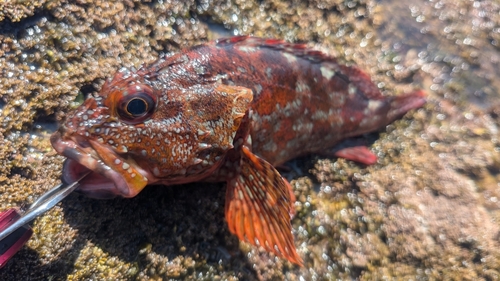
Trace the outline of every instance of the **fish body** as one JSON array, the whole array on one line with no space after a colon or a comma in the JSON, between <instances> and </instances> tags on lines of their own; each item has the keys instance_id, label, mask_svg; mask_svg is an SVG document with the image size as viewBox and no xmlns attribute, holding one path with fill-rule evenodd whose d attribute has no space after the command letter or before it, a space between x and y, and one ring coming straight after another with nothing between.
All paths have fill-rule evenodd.
<instances>
[{"instance_id":1,"label":"fish body","mask_svg":"<svg viewBox=\"0 0 500 281\"><path fill-rule=\"evenodd\" d=\"M422 106L425 102L423 92L419 91L405 95L384 97L365 73L357 68L340 64L334 58L300 44L292 44L279 40L240 36L207 43L164 56L155 62L137 70L122 70L104 85L99 94L89 98L73 112L50 139L57 152L67 157L63 171L64 181L72 181L89 168L94 172L81 183L80 190L92 197L105 198L115 196L134 197L148 184L172 185L198 181L226 181L227 187L225 211L229 229L242 240L262 247L297 264L303 263L296 251L291 232L290 215L293 211L293 194L287 182L274 167L303 154L332 152L338 156L369 164L375 163L376 158L367 148L360 146L339 149L335 147L341 140L380 129L412 109Z\"/></svg>"}]
</instances>

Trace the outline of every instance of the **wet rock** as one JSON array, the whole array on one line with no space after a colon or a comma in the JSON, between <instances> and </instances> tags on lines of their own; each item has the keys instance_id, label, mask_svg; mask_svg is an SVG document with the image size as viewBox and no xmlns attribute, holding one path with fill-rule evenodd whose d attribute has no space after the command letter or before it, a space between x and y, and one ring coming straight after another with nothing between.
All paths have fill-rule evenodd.
<instances>
[{"instance_id":1,"label":"wet rock","mask_svg":"<svg viewBox=\"0 0 500 281\"><path fill-rule=\"evenodd\" d=\"M34 222L34 236L0 273L0 280L40 279L97 280L163 279L186 280L306 280L356 279L363 280L398 279L498 280L500 264L500 193L499 78L500 6L494 1L276 1L163 1L142 3L137 1L110 2L90 1L25 1L0 4L0 210L30 204L42 193L58 183L63 159L51 150L48 138L60 120L89 94L99 90L104 80L121 67L130 67L153 61L158 55L222 36L246 34L304 42L338 57L340 61L365 68L379 87L389 95L424 87L428 94L428 104L391 125L380 133L364 137L379 158L377 165L366 167L341 159L310 156L294 161L300 170L291 182L296 196L296 215L292 222L298 251L305 261L305 268L299 268L264 251L239 242L227 229L224 222L224 185L197 183L185 186L149 187L136 198L99 201L73 194L61 204Z\"/></svg>"}]
</instances>

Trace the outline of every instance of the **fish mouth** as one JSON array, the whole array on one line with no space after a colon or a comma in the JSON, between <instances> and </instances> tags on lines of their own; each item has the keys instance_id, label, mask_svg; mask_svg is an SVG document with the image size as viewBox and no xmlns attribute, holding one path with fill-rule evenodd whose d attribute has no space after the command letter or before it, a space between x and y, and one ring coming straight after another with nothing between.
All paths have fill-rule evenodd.
<instances>
[{"instance_id":1,"label":"fish mouth","mask_svg":"<svg viewBox=\"0 0 500 281\"><path fill-rule=\"evenodd\" d=\"M106 199L120 196L130 198L138 194L148 183L148 178L152 179L152 175L145 170L139 167L136 162L131 159L126 160L109 147L96 141L91 140L87 140L79 136L62 137L61 133L58 131L51 136L51 144L58 153L68 158L63 165L62 176L62 181L67 184L74 182L86 172L90 170L92 173L81 181L77 190L92 198Z\"/></svg>"}]
</instances>

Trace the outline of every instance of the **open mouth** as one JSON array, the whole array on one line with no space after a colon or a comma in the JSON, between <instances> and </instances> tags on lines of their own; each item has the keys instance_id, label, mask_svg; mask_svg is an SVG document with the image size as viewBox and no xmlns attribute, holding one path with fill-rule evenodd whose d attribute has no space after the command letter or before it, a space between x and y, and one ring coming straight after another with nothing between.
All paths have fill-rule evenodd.
<instances>
[{"instance_id":1,"label":"open mouth","mask_svg":"<svg viewBox=\"0 0 500 281\"><path fill-rule=\"evenodd\" d=\"M72 183L87 171L91 169L92 173L81 181L78 190L93 198L112 198L116 196L133 197L143 189L147 185L149 173L139 167L134 161L129 159L125 160L110 148L96 141L82 139L77 136L63 139L59 131L51 135L51 143L55 150L60 154L68 158L64 164L62 174L62 180L66 183Z\"/></svg>"},{"instance_id":2,"label":"open mouth","mask_svg":"<svg viewBox=\"0 0 500 281\"><path fill-rule=\"evenodd\" d=\"M93 172L82 180L81 179L79 187L77 191L81 192L88 196L93 198L104 199L109 199L113 198L117 196L116 192L114 192L115 187L115 183L108 178L96 172L92 171ZM87 171L90 170L73 159L68 158L64 162L61 179L63 183L68 184L72 183L76 180Z\"/></svg>"}]
</instances>

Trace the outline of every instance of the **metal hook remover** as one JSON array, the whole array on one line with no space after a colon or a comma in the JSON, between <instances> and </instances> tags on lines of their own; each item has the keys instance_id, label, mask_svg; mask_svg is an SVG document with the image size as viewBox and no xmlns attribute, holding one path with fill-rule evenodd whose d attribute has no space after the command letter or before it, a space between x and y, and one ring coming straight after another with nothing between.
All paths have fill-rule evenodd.
<instances>
[{"instance_id":1,"label":"metal hook remover","mask_svg":"<svg viewBox=\"0 0 500 281\"><path fill-rule=\"evenodd\" d=\"M68 185L61 184L51 189L36 200L24 213L16 208L12 208L0 213L0 268L2 268L13 255L18 252L21 248L29 239L33 232L29 224L33 220L44 213L49 210L62 200L78 187L80 181L90 174L90 170L74 182Z\"/></svg>"}]
</instances>

